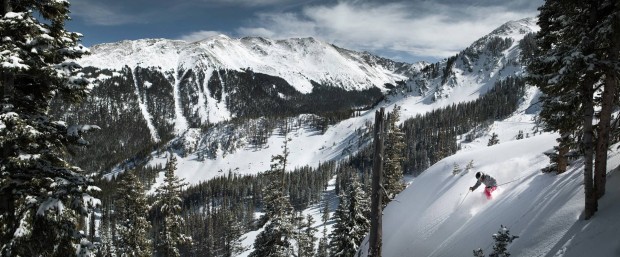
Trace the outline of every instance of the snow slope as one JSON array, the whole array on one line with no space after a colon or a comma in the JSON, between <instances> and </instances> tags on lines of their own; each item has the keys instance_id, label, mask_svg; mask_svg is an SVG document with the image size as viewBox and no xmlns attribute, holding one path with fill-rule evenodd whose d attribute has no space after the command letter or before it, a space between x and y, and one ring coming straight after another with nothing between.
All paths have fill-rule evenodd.
<instances>
[{"instance_id":1,"label":"snow slope","mask_svg":"<svg viewBox=\"0 0 620 257\"><path fill-rule=\"evenodd\" d=\"M426 102L439 101L454 95L468 95L470 100L478 98L492 87L496 81L502 80L509 76L521 76L524 72L520 59L520 53L519 42L528 34L539 30L535 18L527 18L519 20L507 22L490 33L472 43L471 45L456 55L437 63L427 66L408 80L407 85L413 96L424 96ZM486 85L481 87L478 85Z\"/></svg>"},{"instance_id":2,"label":"snow slope","mask_svg":"<svg viewBox=\"0 0 620 257\"><path fill-rule=\"evenodd\" d=\"M501 224L508 227L512 235L520 235L508 248L512 256L585 256L589 254L595 256L620 256L620 240L617 236L620 226L617 216L620 210L616 203L620 200L620 188L611 186L600 204L600 212L590 221L583 221L582 212L584 200L583 187L582 162L573 163L567 173L559 175L541 173L540 169L549 163L543 152L554 147L556 134L544 134L521 140L516 140L489 147L479 147L475 150L464 151L438 162L419 176L384 210L383 225L383 256L471 256L473 249L482 248L488 255L492 250L492 234L497 232ZM475 171L482 171L495 177L500 185L492 200L486 199L481 188L468 194L468 188L476 182L473 170L468 174L452 175L453 163L464 165L474 159ZM620 163L620 151L611 152L609 167L617 167ZM620 173L612 172L608 179L608 186L620 183Z\"/></svg>"}]
</instances>

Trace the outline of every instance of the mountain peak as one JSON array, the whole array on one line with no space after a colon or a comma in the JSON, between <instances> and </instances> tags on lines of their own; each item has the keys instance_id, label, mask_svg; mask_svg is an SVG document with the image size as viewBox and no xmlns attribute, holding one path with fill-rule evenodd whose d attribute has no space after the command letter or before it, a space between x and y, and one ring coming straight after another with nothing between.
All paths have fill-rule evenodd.
<instances>
[{"instance_id":1,"label":"mountain peak","mask_svg":"<svg viewBox=\"0 0 620 257\"><path fill-rule=\"evenodd\" d=\"M538 18L533 17L529 17L518 20L510 21L505 23L496 29L492 31L489 35L504 37L521 37L526 34L540 30L536 23Z\"/></svg>"},{"instance_id":2,"label":"mountain peak","mask_svg":"<svg viewBox=\"0 0 620 257\"><path fill-rule=\"evenodd\" d=\"M218 34L216 35L210 36L202 40L198 40L198 42L205 41L225 40L231 40L231 37L228 36L224 34Z\"/></svg>"}]
</instances>

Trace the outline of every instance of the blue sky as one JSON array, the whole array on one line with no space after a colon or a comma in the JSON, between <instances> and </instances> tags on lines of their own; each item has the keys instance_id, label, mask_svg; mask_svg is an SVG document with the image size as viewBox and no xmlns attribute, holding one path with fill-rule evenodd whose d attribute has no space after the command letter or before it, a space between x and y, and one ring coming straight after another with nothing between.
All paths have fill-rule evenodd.
<instances>
[{"instance_id":1,"label":"blue sky","mask_svg":"<svg viewBox=\"0 0 620 257\"><path fill-rule=\"evenodd\" d=\"M157 38L180 39L190 41L195 41L219 34L225 34L231 37L260 36L277 39L296 37L313 37L348 49L371 52L391 59L410 62L421 61L435 61L452 55L505 22L535 16L542 0L331 0L72 0L72 20L67 25L70 30L84 34L83 45L90 46L100 43L120 41L126 39Z\"/></svg>"}]
</instances>

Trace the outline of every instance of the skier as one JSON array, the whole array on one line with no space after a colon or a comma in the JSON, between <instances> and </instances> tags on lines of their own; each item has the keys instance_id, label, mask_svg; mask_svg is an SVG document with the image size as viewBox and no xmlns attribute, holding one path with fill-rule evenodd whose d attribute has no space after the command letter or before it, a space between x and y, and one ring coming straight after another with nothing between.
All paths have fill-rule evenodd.
<instances>
[{"instance_id":1,"label":"skier","mask_svg":"<svg viewBox=\"0 0 620 257\"><path fill-rule=\"evenodd\" d=\"M485 185L485 190L484 192L487 197L487 199L491 199L491 193L496 190L497 186L497 183L495 179L489 175L485 174L481 172L476 172L476 177L477 181L475 185L469 188L471 192L472 191L476 190L481 184L481 183Z\"/></svg>"}]
</instances>

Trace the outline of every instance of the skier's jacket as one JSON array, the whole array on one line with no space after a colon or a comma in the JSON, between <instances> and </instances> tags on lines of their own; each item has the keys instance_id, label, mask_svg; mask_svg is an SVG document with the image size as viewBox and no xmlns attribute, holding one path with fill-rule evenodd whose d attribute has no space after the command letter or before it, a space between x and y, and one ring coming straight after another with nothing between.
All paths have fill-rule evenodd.
<instances>
[{"instance_id":1,"label":"skier's jacket","mask_svg":"<svg viewBox=\"0 0 620 257\"><path fill-rule=\"evenodd\" d=\"M476 183L472 188L472 191L478 188L481 184L482 183L487 187L493 187L497 186L497 184L496 180L492 177L488 175L483 173Z\"/></svg>"}]
</instances>

